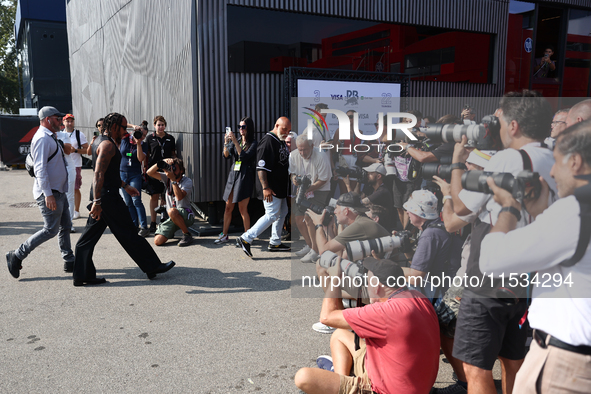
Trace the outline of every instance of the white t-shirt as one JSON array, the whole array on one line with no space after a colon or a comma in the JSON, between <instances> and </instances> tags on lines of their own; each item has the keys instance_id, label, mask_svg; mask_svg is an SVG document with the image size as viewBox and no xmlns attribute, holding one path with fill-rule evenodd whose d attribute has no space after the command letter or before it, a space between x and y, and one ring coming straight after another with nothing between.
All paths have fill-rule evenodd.
<instances>
[{"instance_id":1,"label":"white t-shirt","mask_svg":"<svg viewBox=\"0 0 591 394\"><path fill-rule=\"evenodd\" d=\"M302 157L296 149L290 153L289 164L289 170L290 174L303 175L309 175L313 184L318 180L327 181L323 186L318 189L318 191L330 191L331 167L326 155L322 154L315 149L313 149L310 158L307 160Z\"/></svg>"},{"instance_id":2,"label":"white t-shirt","mask_svg":"<svg viewBox=\"0 0 591 394\"><path fill-rule=\"evenodd\" d=\"M86 136L81 132L79 132L80 140L80 146L78 143L76 136L76 130L75 130L71 133L66 133L69 134L70 139L69 143L76 149L80 149L84 144L88 143ZM81 167L82 165L82 158L81 154L77 153L71 153L70 155L72 158L76 167Z\"/></svg>"},{"instance_id":3,"label":"white t-shirt","mask_svg":"<svg viewBox=\"0 0 591 394\"><path fill-rule=\"evenodd\" d=\"M183 174L182 179L177 183L181 190L188 192L183 199L179 201L176 201L176 197L174 196L173 185L169 182L169 178L164 173L160 173L161 179L167 189L165 193L167 209L174 208L172 207L178 208L191 209L191 205L189 196L191 192L193 183L191 179Z\"/></svg>"},{"instance_id":4,"label":"white t-shirt","mask_svg":"<svg viewBox=\"0 0 591 394\"><path fill-rule=\"evenodd\" d=\"M540 142L534 142L526 145L521 148L528 154L532 162L532 170L539 173L545 180L548 184L551 191L549 198L549 206L557 198L555 180L549 175L554 162L552 151L541 146ZM502 207L494 201L492 196L494 195L465 190L460 191L459 197L466 207L473 212L478 212L481 207L485 206L479 217L481 221L495 225L499 212ZM485 172L501 172L510 173L515 176L520 172L524 170L524 165L522 157L519 151L514 149L505 149L493 155L484 169ZM530 215L522 209L522 217L517 227L522 227L531 222Z\"/></svg>"},{"instance_id":5,"label":"white t-shirt","mask_svg":"<svg viewBox=\"0 0 591 394\"><path fill-rule=\"evenodd\" d=\"M70 143L70 137L68 133L66 132L56 132L56 138L64 143ZM69 170L71 166L75 168L75 164L71 154L65 154L64 156L66 164Z\"/></svg>"},{"instance_id":6,"label":"white t-shirt","mask_svg":"<svg viewBox=\"0 0 591 394\"><path fill-rule=\"evenodd\" d=\"M489 234L482 240L480 260L480 270L487 274L493 273L495 277L502 275L509 279L511 273L518 274L532 272L530 278L540 283L532 289L533 300L529 310L528 318L532 327L542 330L564 342L574 346L582 345L591 346L591 243L582 259L570 268L559 264L573 256L578 242L580 230L580 206L574 195L559 200L540 215L530 225L506 233L498 232ZM569 285L564 283L569 281L573 283Z\"/></svg>"}]
</instances>

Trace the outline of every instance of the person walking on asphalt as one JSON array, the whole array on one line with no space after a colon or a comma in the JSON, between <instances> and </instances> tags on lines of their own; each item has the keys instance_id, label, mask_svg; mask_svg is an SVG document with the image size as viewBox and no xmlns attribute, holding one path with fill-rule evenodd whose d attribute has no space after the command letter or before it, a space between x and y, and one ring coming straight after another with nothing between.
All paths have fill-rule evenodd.
<instances>
[{"instance_id":1,"label":"person walking on asphalt","mask_svg":"<svg viewBox=\"0 0 591 394\"><path fill-rule=\"evenodd\" d=\"M89 207L89 217L85 228L76 246L76 256L73 275L74 279L74 286L92 285L106 283L106 278L96 278L96 270L92 258L94 249L107 226L128 254L149 278L153 279L158 273L163 273L171 269L175 264L174 260L163 264L145 238L139 236L128 209L119 193L119 188L123 188L131 196L137 195L139 191L121 180L119 171L121 159L121 154L118 148L122 137L126 133L127 121L125 117L118 113L111 113L105 117L103 127L109 137L92 147L96 150L97 163L95 167L93 183L94 198L92 203Z\"/></svg>"}]
</instances>

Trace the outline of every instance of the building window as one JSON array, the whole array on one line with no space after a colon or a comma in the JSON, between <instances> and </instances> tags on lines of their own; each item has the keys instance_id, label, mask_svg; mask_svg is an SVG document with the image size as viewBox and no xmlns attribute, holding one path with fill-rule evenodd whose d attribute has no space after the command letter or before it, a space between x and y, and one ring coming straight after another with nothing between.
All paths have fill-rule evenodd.
<instances>
[{"instance_id":1,"label":"building window","mask_svg":"<svg viewBox=\"0 0 591 394\"><path fill-rule=\"evenodd\" d=\"M490 83L492 35L488 34L448 30L426 26L413 26L325 16L269 10L241 6L227 5L227 18L228 71L259 73L283 72L285 68L290 66L315 68L408 73L416 80L431 80L455 82Z\"/></svg>"}]
</instances>

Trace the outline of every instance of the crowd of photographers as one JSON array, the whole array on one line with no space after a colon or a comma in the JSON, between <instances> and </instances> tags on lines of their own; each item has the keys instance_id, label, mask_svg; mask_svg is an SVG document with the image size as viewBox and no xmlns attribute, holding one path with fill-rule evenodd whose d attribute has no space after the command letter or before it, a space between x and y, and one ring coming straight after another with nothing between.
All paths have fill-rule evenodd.
<instances>
[{"instance_id":1,"label":"crowd of photographers","mask_svg":"<svg viewBox=\"0 0 591 394\"><path fill-rule=\"evenodd\" d=\"M428 127L414 128L416 140L388 141L385 134L368 152L353 154L335 137L330 157L317 149L314 141L299 135L290 158L290 172L294 187L296 224L306 243L296 254L303 263L316 263L317 282L325 294L315 331L331 334L331 355L317 358L318 368L302 368L295 376L295 384L306 393L428 393L497 393L492 372L495 361L500 360L503 393L591 393L591 303L588 292L591 287L591 255L588 251L591 220L591 99L554 114L548 101L532 90L504 95L495 113L476 123L474 111L466 106L458 117L448 114L434 123L415 110L409 112ZM458 382L445 388L432 389L438 370L440 348L453 368ZM380 146L394 142L403 147L393 154ZM346 112L353 123L355 111ZM533 338L527 358L528 337ZM376 130L386 122L376 122Z\"/></svg>"}]
</instances>

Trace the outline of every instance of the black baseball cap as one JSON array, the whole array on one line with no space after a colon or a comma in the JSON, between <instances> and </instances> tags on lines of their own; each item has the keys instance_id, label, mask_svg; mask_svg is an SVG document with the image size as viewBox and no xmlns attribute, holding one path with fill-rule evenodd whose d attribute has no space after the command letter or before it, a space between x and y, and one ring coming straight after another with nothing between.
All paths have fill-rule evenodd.
<instances>
[{"instance_id":1,"label":"black baseball cap","mask_svg":"<svg viewBox=\"0 0 591 394\"><path fill-rule=\"evenodd\" d=\"M368 270L372 272L374 276L376 276L381 284L388 287L395 288L399 287L397 283L399 277L404 277L404 273L401 267L395 262L386 259L378 260L372 257L366 257L363 262L363 266Z\"/></svg>"},{"instance_id":2,"label":"black baseball cap","mask_svg":"<svg viewBox=\"0 0 591 394\"><path fill-rule=\"evenodd\" d=\"M336 203L336 204L344 207L348 207L353 208L362 212L366 212L367 208L361 201L360 195L354 192L349 192L347 193L341 194Z\"/></svg>"}]
</instances>

